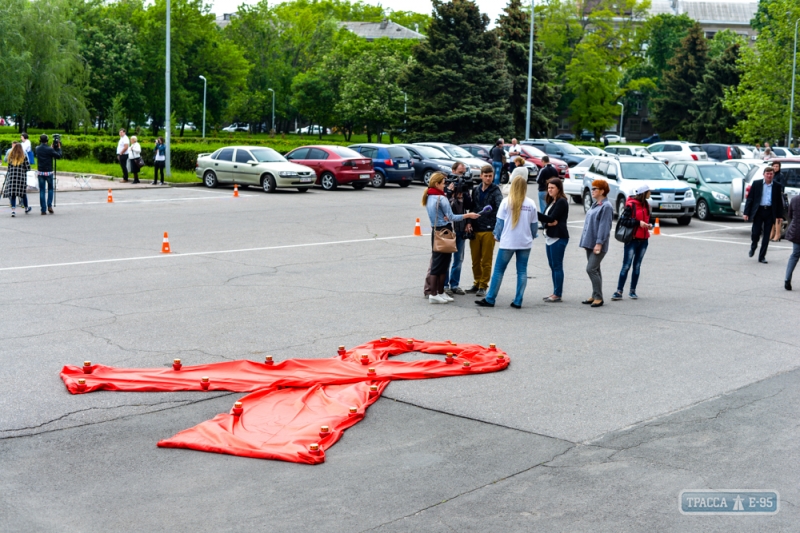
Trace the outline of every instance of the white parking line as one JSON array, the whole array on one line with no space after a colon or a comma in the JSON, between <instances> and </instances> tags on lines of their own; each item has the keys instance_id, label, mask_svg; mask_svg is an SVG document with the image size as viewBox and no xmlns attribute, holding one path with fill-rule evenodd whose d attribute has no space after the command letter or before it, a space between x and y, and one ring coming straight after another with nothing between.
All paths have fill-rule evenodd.
<instances>
[{"instance_id":1,"label":"white parking line","mask_svg":"<svg viewBox=\"0 0 800 533\"><path fill-rule=\"evenodd\" d=\"M23 270L45 268L60 267L92 264L147 260L223 254L239 253L298 248L342 244L383 241L410 238L416 237L413 235L403 235L405 236L382 237L336 241L274 246L242 249L224 250L201 252L179 253L164 254L124 258L93 260L85 261L21 266L0 268L0 272L5 271Z\"/></svg>"},{"instance_id":2,"label":"white parking line","mask_svg":"<svg viewBox=\"0 0 800 533\"><path fill-rule=\"evenodd\" d=\"M743 245L750 245L750 242L734 241L718 239L713 239L698 237L691 237L689 236L685 237L682 235L670 235L662 233L661 236L677 238L683 238L691 240L734 244ZM770 244L769 249L784 249L788 250L793 249L789 247Z\"/></svg>"},{"instance_id":3,"label":"white parking line","mask_svg":"<svg viewBox=\"0 0 800 533\"><path fill-rule=\"evenodd\" d=\"M180 201L213 200L219 200L227 197L215 196L208 196L206 197L176 198L160 199L125 200L114 200L113 204L142 203L152 203ZM98 201L94 202L57 203L56 207L59 208L63 206L99 205L108 203L106 201ZM240 198L246 198L250 195L241 195ZM30 206L39 206L39 204L31 203ZM233 199L231 195L229 198Z\"/></svg>"},{"instance_id":4,"label":"white parking line","mask_svg":"<svg viewBox=\"0 0 800 533\"><path fill-rule=\"evenodd\" d=\"M733 229L735 228L721 227L720 228L708 230L695 231L682 233L673 235L667 235L670 236L682 236L698 234L713 232L724 231L729 229Z\"/></svg>"}]
</instances>

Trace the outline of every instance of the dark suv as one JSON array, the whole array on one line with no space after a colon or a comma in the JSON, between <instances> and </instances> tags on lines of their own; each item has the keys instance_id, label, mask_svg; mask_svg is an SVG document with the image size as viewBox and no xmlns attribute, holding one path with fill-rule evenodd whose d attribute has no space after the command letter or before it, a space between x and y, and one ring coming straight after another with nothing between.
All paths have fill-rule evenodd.
<instances>
[{"instance_id":1,"label":"dark suv","mask_svg":"<svg viewBox=\"0 0 800 533\"><path fill-rule=\"evenodd\" d=\"M728 144L702 144L701 146L708 156L709 160L723 161L733 159L742 159L743 155L742 151L737 146Z\"/></svg>"},{"instance_id":2,"label":"dark suv","mask_svg":"<svg viewBox=\"0 0 800 533\"><path fill-rule=\"evenodd\" d=\"M375 175L371 184L375 187L384 187L387 182L397 183L402 187L409 186L416 175L410 153L403 146L379 144L356 144L348 147L366 158L372 158Z\"/></svg>"},{"instance_id":3,"label":"dark suv","mask_svg":"<svg viewBox=\"0 0 800 533\"><path fill-rule=\"evenodd\" d=\"M548 155L565 161L570 168L583 161L587 156L577 148L569 143L561 142L555 142L544 140L526 140L521 144L533 146L544 152Z\"/></svg>"}]
</instances>

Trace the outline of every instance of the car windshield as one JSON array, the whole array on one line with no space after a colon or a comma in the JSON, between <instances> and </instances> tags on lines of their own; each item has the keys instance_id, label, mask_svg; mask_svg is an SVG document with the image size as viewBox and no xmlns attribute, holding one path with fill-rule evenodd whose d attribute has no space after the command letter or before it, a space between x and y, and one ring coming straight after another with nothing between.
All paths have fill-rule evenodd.
<instances>
[{"instance_id":1,"label":"car windshield","mask_svg":"<svg viewBox=\"0 0 800 533\"><path fill-rule=\"evenodd\" d=\"M266 162L286 162L287 160L280 154L274 150L269 148L255 148L250 150L252 154L257 161L261 163Z\"/></svg>"},{"instance_id":2,"label":"car windshield","mask_svg":"<svg viewBox=\"0 0 800 533\"><path fill-rule=\"evenodd\" d=\"M445 153L435 148L428 147L424 146L415 146L415 148L423 158L430 159L451 159Z\"/></svg>"},{"instance_id":3,"label":"car windshield","mask_svg":"<svg viewBox=\"0 0 800 533\"><path fill-rule=\"evenodd\" d=\"M593 163L594 159L593 157L588 157L573 167L575 169L587 167L588 168Z\"/></svg>"},{"instance_id":4,"label":"car windshield","mask_svg":"<svg viewBox=\"0 0 800 533\"><path fill-rule=\"evenodd\" d=\"M404 148L399 146L391 146L387 149L391 158L409 159L410 155L408 151Z\"/></svg>"},{"instance_id":5,"label":"car windshield","mask_svg":"<svg viewBox=\"0 0 800 533\"><path fill-rule=\"evenodd\" d=\"M624 179L633 180L675 180L676 178L668 168L664 164L655 162L653 163L634 163L621 163L622 174Z\"/></svg>"},{"instance_id":6,"label":"car windshield","mask_svg":"<svg viewBox=\"0 0 800 533\"><path fill-rule=\"evenodd\" d=\"M731 183L734 178L739 178L743 177L742 173L734 167L727 165L716 165L712 166L700 166L699 169L704 180L709 183Z\"/></svg>"},{"instance_id":7,"label":"car windshield","mask_svg":"<svg viewBox=\"0 0 800 533\"><path fill-rule=\"evenodd\" d=\"M530 146L525 145L521 148L523 153L524 153L530 157L535 157L540 158L546 155L545 153L537 148Z\"/></svg>"},{"instance_id":8,"label":"car windshield","mask_svg":"<svg viewBox=\"0 0 800 533\"><path fill-rule=\"evenodd\" d=\"M454 145L447 145L443 147L452 157L469 158L473 157L471 154L462 148Z\"/></svg>"},{"instance_id":9,"label":"car windshield","mask_svg":"<svg viewBox=\"0 0 800 533\"><path fill-rule=\"evenodd\" d=\"M570 144L566 143L557 143L558 149L562 151L567 154L571 154L582 155L582 152L576 147Z\"/></svg>"},{"instance_id":10,"label":"car windshield","mask_svg":"<svg viewBox=\"0 0 800 533\"><path fill-rule=\"evenodd\" d=\"M702 152L705 150L699 145L689 145L690 150L694 152Z\"/></svg>"},{"instance_id":11,"label":"car windshield","mask_svg":"<svg viewBox=\"0 0 800 533\"><path fill-rule=\"evenodd\" d=\"M333 145L325 147L338 155L344 158L362 158L361 154L349 148L338 146Z\"/></svg>"}]
</instances>

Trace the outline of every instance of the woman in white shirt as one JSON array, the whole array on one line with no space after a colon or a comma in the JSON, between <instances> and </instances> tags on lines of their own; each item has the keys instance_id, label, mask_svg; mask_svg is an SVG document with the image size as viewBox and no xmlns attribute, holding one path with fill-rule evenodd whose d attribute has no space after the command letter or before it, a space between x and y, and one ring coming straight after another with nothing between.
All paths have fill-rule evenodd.
<instances>
[{"instance_id":1,"label":"woman in white shirt","mask_svg":"<svg viewBox=\"0 0 800 533\"><path fill-rule=\"evenodd\" d=\"M130 140L132 144L129 149L129 157L127 163L129 172L133 173L133 184L137 184L140 183L138 175L140 170L139 161L142 149L136 136L132 136Z\"/></svg>"},{"instance_id":2,"label":"woman in white shirt","mask_svg":"<svg viewBox=\"0 0 800 533\"><path fill-rule=\"evenodd\" d=\"M535 204L527 195L527 179L516 175L512 180L508 198L504 199L500 205L497 216L497 221L494 232L495 240L499 242L499 249L491 279L489 290L485 298L475 302L478 306L487 307L494 307L497 295L499 291L505 271L512 257L516 255L517 282L515 299L510 305L514 308L520 309L527 282L527 265L532 245L537 232L537 212Z\"/></svg>"}]
</instances>

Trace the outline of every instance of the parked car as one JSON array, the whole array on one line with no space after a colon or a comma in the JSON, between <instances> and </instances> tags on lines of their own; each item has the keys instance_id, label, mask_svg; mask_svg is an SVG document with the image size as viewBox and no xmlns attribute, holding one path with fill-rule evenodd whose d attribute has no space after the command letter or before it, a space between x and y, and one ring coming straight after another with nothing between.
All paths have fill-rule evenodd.
<instances>
[{"instance_id":1,"label":"parked car","mask_svg":"<svg viewBox=\"0 0 800 533\"><path fill-rule=\"evenodd\" d=\"M699 146L707 153L709 160L718 161L722 161L736 159L741 159L745 156L741 149L735 145L729 144L718 144L713 143L709 144L703 144Z\"/></svg>"},{"instance_id":2,"label":"parked car","mask_svg":"<svg viewBox=\"0 0 800 533\"><path fill-rule=\"evenodd\" d=\"M309 167L290 162L280 154L271 148L256 146L233 146L222 148L212 153L199 154L196 163L196 176L202 179L207 187L212 188L221 184L234 183L244 185L260 185L265 192L273 193L277 188L293 188L306 193L316 180L315 172Z\"/></svg>"},{"instance_id":3,"label":"parked car","mask_svg":"<svg viewBox=\"0 0 800 533\"><path fill-rule=\"evenodd\" d=\"M660 135L657 133L654 134L645 138L640 141L641 143L646 144L661 142Z\"/></svg>"},{"instance_id":4,"label":"parked car","mask_svg":"<svg viewBox=\"0 0 800 533\"><path fill-rule=\"evenodd\" d=\"M372 160L366 158L357 152L346 147L331 145L312 145L298 148L285 155L287 160L314 169L316 176L315 184L326 190L334 190L340 185L350 185L357 190L361 190L374 179L374 173Z\"/></svg>"},{"instance_id":5,"label":"parked car","mask_svg":"<svg viewBox=\"0 0 800 533\"><path fill-rule=\"evenodd\" d=\"M331 132L330 130L318 125L310 125L299 129L294 133L303 134L330 134Z\"/></svg>"},{"instance_id":6,"label":"parked car","mask_svg":"<svg viewBox=\"0 0 800 533\"><path fill-rule=\"evenodd\" d=\"M747 159L752 159L755 151L755 146L751 145L741 144L734 144L738 148L742 155L742 158Z\"/></svg>"},{"instance_id":7,"label":"parked car","mask_svg":"<svg viewBox=\"0 0 800 533\"><path fill-rule=\"evenodd\" d=\"M582 131L580 135L580 139L584 141L594 141L595 139L594 133L584 129Z\"/></svg>"},{"instance_id":8,"label":"parked car","mask_svg":"<svg viewBox=\"0 0 800 533\"><path fill-rule=\"evenodd\" d=\"M415 174L410 153L403 146L380 144L370 144L356 144L349 147L359 153L364 157L372 159L374 174L372 185L377 188L384 187L387 182L397 183L400 187L406 187L411 184Z\"/></svg>"},{"instance_id":9,"label":"parked car","mask_svg":"<svg viewBox=\"0 0 800 533\"><path fill-rule=\"evenodd\" d=\"M741 215L753 181L763 178L763 170L767 165L771 165L772 161L762 161L754 165L743 178L739 178L732 180L730 192L731 206L735 211L737 215ZM784 191L789 201L796 195L800 193L800 158L791 158L775 159L781 162L781 172L785 184Z\"/></svg>"},{"instance_id":10,"label":"parked car","mask_svg":"<svg viewBox=\"0 0 800 533\"><path fill-rule=\"evenodd\" d=\"M424 142L422 143L413 143L416 145L427 146L438 149L446 154L450 159L464 163L472 176L473 183L478 183L480 179L480 169L487 163L483 160L475 157L465 149L453 144L437 142Z\"/></svg>"},{"instance_id":11,"label":"parked car","mask_svg":"<svg viewBox=\"0 0 800 533\"><path fill-rule=\"evenodd\" d=\"M556 135L555 138L556 139L567 141L574 141L576 137L574 134L570 133L561 133L563 134Z\"/></svg>"},{"instance_id":12,"label":"parked car","mask_svg":"<svg viewBox=\"0 0 800 533\"><path fill-rule=\"evenodd\" d=\"M595 156L604 155L604 151L597 147L591 146L576 146L581 152L588 156Z\"/></svg>"},{"instance_id":13,"label":"parked car","mask_svg":"<svg viewBox=\"0 0 800 533\"><path fill-rule=\"evenodd\" d=\"M592 155L570 169L563 182L564 193L572 198L576 204L583 204L582 196L583 188L583 178L586 173L594 162L604 156L596 156Z\"/></svg>"},{"instance_id":14,"label":"parked car","mask_svg":"<svg viewBox=\"0 0 800 533\"><path fill-rule=\"evenodd\" d=\"M763 160L759 159L732 159L730 160L723 161L723 165L724 164L731 166L738 169L743 175L747 175L749 171L752 167L763 163Z\"/></svg>"},{"instance_id":15,"label":"parked car","mask_svg":"<svg viewBox=\"0 0 800 533\"><path fill-rule=\"evenodd\" d=\"M573 167L580 162L584 160L587 156L581 152L578 148L565 142L555 143L548 140L526 140L521 144L533 146L544 152L549 156L558 158L566 162L569 167Z\"/></svg>"},{"instance_id":16,"label":"parked car","mask_svg":"<svg viewBox=\"0 0 800 533\"><path fill-rule=\"evenodd\" d=\"M521 145L520 150L520 154L526 161L535 165L540 171L544 166L542 159L546 154L544 152L533 146L527 145ZM560 159L548 156L551 163L559 171L559 176L566 179L569 175L569 168L566 162Z\"/></svg>"},{"instance_id":17,"label":"parked car","mask_svg":"<svg viewBox=\"0 0 800 533\"><path fill-rule=\"evenodd\" d=\"M427 186L432 175L436 172L443 172L446 174L450 172L454 160L444 158L444 153L439 150L425 146L409 144L400 145L405 148L410 153L415 174L415 179L422 181Z\"/></svg>"},{"instance_id":18,"label":"parked car","mask_svg":"<svg viewBox=\"0 0 800 533\"><path fill-rule=\"evenodd\" d=\"M626 138L615 134L606 134L602 136L610 143L624 143L626 142Z\"/></svg>"},{"instance_id":19,"label":"parked car","mask_svg":"<svg viewBox=\"0 0 800 533\"><path fill-rule=\"evenodd\" d=\"M233 123L228 126L222 129L222 131L229 132L248 132L250 128L249 124L239 123Z\"/></svg>"},{"instance_id":20,"label":"parked car","mask_svg":"<svg viewBox=\"0 0 800 533\"><path fill-rule=\"evenodd\" d=\"M771 149L775 155L775 156L783 158L791 158L796 156L792 153L789 148L783 147L776 147L772 146Z\"/></svg>"},{"instance_id":21,"label":"parked car","mask_svg":"<svg viewBox=\"0 0 800 533\"><path fill-rule=\"evenodd\" d=\"M709 220L715 216L732 216L737 214L731 205L730 194L731 183L737 178L743 179L744 176L736 167L718 162L679 162L670 164L670 168L679 180L685 180L692 189L697 202L696 209L696 216L703 221Z\"/></svg>"},{"instance_id":22,"label":"parked car","mask_svg":"<svg viewBox=\"0 0 800 533\"><path fill-rule=\"evenodd\" d=\"M693 191L686 183L677 179L667 166L656 160L629 156L613 156L605 158L598 157L584 174L583 183L583 197L584 211L587 213L592 204L591 191L592 180L601 179L607 181L610 188L608 198L611 202L614 215L618 216L622 211L628 198L642 185L648 185L651 190L650 204L653 218L676 219L679 225L689 225L694 214L696 205Z\"/></svg>"},{"instance_id":23,"label":"parked car","mask_svg":"<svg viewBox=\"0 0 800 533\"><path fill-rule=\"evenodd\" d=\"M461 144L460 147L464 149L468 152L474 157L482 160L488 163L491 163L492 159L490 155L490 150L492 146L488 144Z\"/></svg>"},{"instance_id":24,"label":"parked car","mask_svg":"<svg viewBox=\"0 0 800 533\"><path fill-rule=\"evenodd\" d=\"M708 156L701 146L697 144L684 141L665 141L649 145L647 149L656 159L668 163L672 163L678 161L704 161L708 160Z\"/></svg>"},{"instance_id":25,"label":"parked car","mask_svg":"<svg viewBox=\"0 0 800 533\"><path fill-rule=\"evenodd\" d=\"M188 122L183 125L184 126L184 130L192 131L196 131L197 127L191 122ZM180 130L182 125L180 124L176 124L175 127L176 130Z\"/></svg>"},{"instance_id":26,"label":"parked car","mask_svg":"<svg viewBox=\"0 0 800 533\"><path fill-rule=\"evenodd\" d=\"M604 151L607 153L619 155L627 155L652 158L653 157L647 149L646 147L637 145L618 145L612 146L605 147Z\"/></svg>"}]
</instances>

